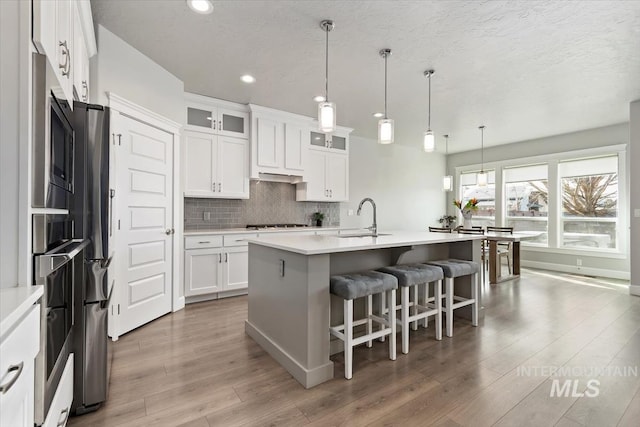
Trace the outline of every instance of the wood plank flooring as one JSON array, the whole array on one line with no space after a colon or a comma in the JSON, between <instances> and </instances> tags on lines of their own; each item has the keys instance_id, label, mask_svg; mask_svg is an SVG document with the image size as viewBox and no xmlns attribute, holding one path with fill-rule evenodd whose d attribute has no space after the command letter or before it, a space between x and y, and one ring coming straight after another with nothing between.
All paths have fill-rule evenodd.
<instances>
[{"instance_id":1,"label":"wood plank flooring","mask_svg":"<svg viewBox=\"0 0 640 427\"><path fill-rule=\"evenodd\" d=\"M476 329L463 319L455 323L454 337L435 342L432 329L411 331L410 353L390 362L386 344L376 342L371 350L361 346L354 351L354 379L344 380L342 355L334 355L335 379L307 391L243 332L248 309L246 296L188 305L183 311L165 316L130 333L116 342L109 400L100 411L69 419L72 426L336 426L340 425L361 426L638 426L640 409L640 298L629 296L624 282L570 275L524 268L520 279L495 285L484 285L483 293L486 316L483 324ZM636 375L624 376L596 375L600 391L596 397L578 396L587 390L588 376L581 376L581 370L593 368L636 367ZM563 397L550 397L553 383L578 380L576 392ZM522 368L556 367L575 368L567 376L549 376L549 372L525 373Z\"/></svg>"}]
</instances>

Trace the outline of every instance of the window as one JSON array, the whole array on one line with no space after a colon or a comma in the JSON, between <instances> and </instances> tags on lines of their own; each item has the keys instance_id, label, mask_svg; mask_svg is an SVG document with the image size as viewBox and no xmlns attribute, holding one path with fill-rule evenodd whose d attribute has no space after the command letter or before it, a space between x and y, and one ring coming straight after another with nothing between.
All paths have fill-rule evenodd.
<instances>
[{"instance_id":1,"label":"window","mask_svg":"<svg viewBox=\"0 0 640 427\"><path fill-rule=\"evenodd\" d=\"M480 187L476 185L476 180L477 172L467 173L461 173L460 178L461 192L463 205L470 199L474 198L478 199L477 210L473 212L472 220L474 226L481 226L483 227L495 225L495 171L486 171L488 175L488 185L484 187Z\"/></svg>"},{"instance_id":2,"label":"window","mask_svg":"<svg viewBox=\"0 0 640 427\"><path fill-rule=\"evenodd\" d=\"M507 226L513 227L515 231L533 233L536 237L524 240L522 244L548 245L548 175L548 168L547 164L505 168L503 173L505 190L506 222Z\"/></svg>"},{"instance_id":3,"label":"window","mask_svg":"<svg viewBox=\"0 0 640 427\"><path fill-rule=\"evenodd\" d=\"M559 163L559 173L561 189L562 210L561 221L561 246L571 248L614 249L618 247L617 233L618 229L618 155L611 156L567 161Z\"/></svg>"}]
</instances>

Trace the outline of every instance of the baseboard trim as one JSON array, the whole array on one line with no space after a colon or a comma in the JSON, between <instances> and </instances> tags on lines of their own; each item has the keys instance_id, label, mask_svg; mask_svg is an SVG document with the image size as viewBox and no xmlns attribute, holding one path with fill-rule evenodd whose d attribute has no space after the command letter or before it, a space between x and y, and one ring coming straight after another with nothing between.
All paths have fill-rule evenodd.
<instances>
[{"instance_id":1,"label":"baseboard trim","mask_svg":"<svg viewBox=\"0 0 640 427\"><path fill-rule=\"evenodd\" d=\"M636 296L640 296L640 285L630 285L629 288L629 293L632 295Z\"/></svg>"},{"instance_id":2,"label":"baseboard trim","mask_svg":"<svg viewBox=\"0 0 640 427\"><path fill-rule=\"evenodd\" d=\"M526 267L549 270L583 275L626 280L630 280L630 272L626 272L622 271L605 269L593 268L580 266L572 266L564 264L560 264L521 260L521 266Z\"/></svg>"},{"instance_id":3,"label":"baseboard trim","mask_svg":"<svg viewBox=\"0 0 640 427\"><path fill-rule=\"evenodd\" d=\"M333 375L334 371L333 362L329 361L328 363L318 366L312 369L308 369L303 366L283 349L275 343L258 328L247 320L245 323L245 332L252 338L279 363L299 382L307 389L329 380L333 379Z\"/></svg>"}]
</instances>

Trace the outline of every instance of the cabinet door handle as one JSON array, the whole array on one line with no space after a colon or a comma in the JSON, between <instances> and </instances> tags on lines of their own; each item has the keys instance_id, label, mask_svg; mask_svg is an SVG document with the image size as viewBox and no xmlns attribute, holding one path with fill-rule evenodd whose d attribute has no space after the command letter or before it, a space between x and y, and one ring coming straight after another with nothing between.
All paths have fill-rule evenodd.
<instances>
[{"instance_id":1,"label":"cabinet door handle","mask_svg":"<svg viewBox=\"0 0 640 427\"><path fill-rule=\"evenodd\" d=\"M16 373L13 376L9 381L4 384L0 384L0 392L3 394L7 393L12 386L13 386L20 376L23 370L24 366L24 362L20 362L19 364L15 365L11 365L7 370L7 374L14 372Z\"/></svg>"},{"instance_id":2,"label":"cabinet door handle","mask_svg":"<svg viewBox=\"0 0 640 427\"><path fill-rule=\"evenodd\" d=\"M65 409L61 411L59 418L60 420L60 416L64 415L64 418L60 421L57 423L57 427L60 427L65 426L69 416L69 408L65 408Z\"/></svg>"},{"instance_id":3,"label":"cabinet door handle","mask_svg":"<svg viewBox=\"0 0 640 427\"><path fill-rule=\"evenodd\" d=\"M328 191L329 190L325 189L325 197L328 197Z\"/></svg>"},{"instance_id":4,"label":"cabinet door handle","mask_svg":"<svg viewBox=\"0 0 640 427\"><path fill-rule=\"evenodd\" d=\"M225 263L228 263L228 253L225 253Z\"/></svg>"},{"instance_id":5,"label":"cabinet door handle","mask_svg":"<svg viewBox=\"0 0 640 427\"><path fill-rule=\"evenodd\" d=\"M329 196L332 197L332 190L329 190Z\"/></svg>"},{"instance_id":6,"label":"cabinet door handle","mask_svg":"<svg viewBox=\"0 0 640 427\"><path fill-rule=\"evenodd\" d=\"M212 119L212 122L213 130L216 130L216 125L217 121L214 119Z\"/></svg>"},{"instance_id":7,"label":"cabinet door handle","mask_svg":"<svg viewBox=\"0 0 640 427\"><path fill-rule=\"evenodd\" d=\"M86 80L82 82L83 90L83 96L82 94L83 101L87 101L88 99L88 85L86 81Z\"/></svg>"},{"instance_id":8,"label":"cabinet door handle","mask_svg":"<svg viewBox=\"0 0 640 427\"><path fill-rule=\"evenodd\" d=\"M220 119L218 122L218 130L221 131L223 130L222 126L222 122Z\"/></svg>"},{"instance_id":9,"label":"cabinet door handle","mask_svg":"<svg viewBox=\"0 0 640 427\"><path fill-rule=\"evenodd\" d=\"M218 192L221 192L221 183L218 183Z\"/></svg>"},{"instance_id":10,"label":"cabinet door handle","mask_svg":"<svg viewBox=\"0 0 640 427\"><path fill-rule=\"evenodd\" d=\"M63 48L62 53L62 54L65 58L65 62L61 64L59 64L59 68L62 69L62 76L69 76L70 68L70 56L66 41L60 41L58 46Z\"/></svg>"},{"instance_id":11,"label":"cabinet door handle","mask_svg":"<svg viewBox=\"0 0 640 427\"><path fill-rule=\"evenodd\" d=\"M219 263L222 263L222 255L223 254L219 253Z\"/></svg>"},{"instance_id":12,"label":"cabinet door handle","mask_svg":"<svg viewBox=\"0 0 640 427\"><path fill-rule=\"evenodd\" d=\"M213 192L217 191L216 190L216 184L217 183L213 182L212 187Z\"/></svg>"}]
</instances>

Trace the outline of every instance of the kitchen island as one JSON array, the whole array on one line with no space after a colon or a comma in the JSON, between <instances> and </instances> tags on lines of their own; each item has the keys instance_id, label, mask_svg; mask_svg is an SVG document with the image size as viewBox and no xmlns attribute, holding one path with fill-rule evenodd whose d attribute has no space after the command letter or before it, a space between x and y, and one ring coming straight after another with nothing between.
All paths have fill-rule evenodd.
<instances>
[{"instance_id":1,"label":"kitchen island","mask_svg":"<svg viewBox=\"0 0 640 427\"><path fill-rule=\"evenodd\" d=\"M448 258L470 260L481 263L481 236L472 235L401 231L373 236L324 235L318 236L271 236L249 239L249 274L248 317L244 330L305 387L309 388L333 378L333 363L329 358L331 354L341 351L339 341L330 342L329 325L341 323L341 300L331 297L329 289L330 275L350 273L400 264ZM459 309L455 313L470 318L470 310ZM456 292L463 296L471 296L463 291L469 286L463 286ZM480 320L484 316L480 300Z\"/></svg>"}]
</instances>

